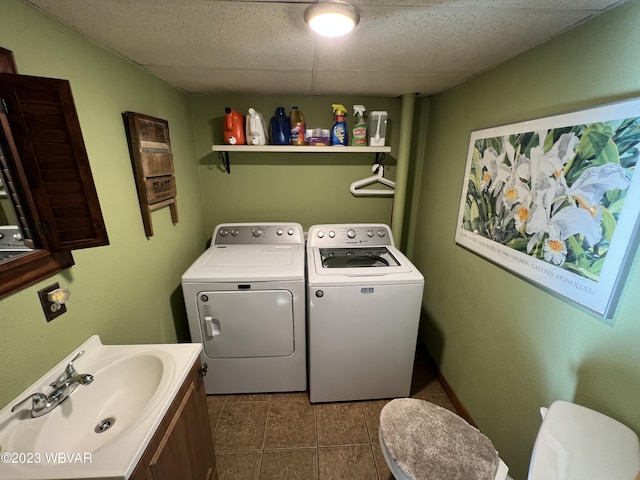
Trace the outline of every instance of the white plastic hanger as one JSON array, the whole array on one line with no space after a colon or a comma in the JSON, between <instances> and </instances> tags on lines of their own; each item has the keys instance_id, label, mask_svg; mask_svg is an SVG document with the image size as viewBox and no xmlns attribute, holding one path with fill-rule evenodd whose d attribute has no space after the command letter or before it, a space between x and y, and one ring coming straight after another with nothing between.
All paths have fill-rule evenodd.
<instances>
[{"instance_id":1,"label":"white plastic hanger","mask_svg":"<svg viewBox=\"0 0 640 480\"><path fill-rule=\"evenodd\" d=\"M356 181L351 184L350 189L351 193L355 196L394 196L395 182L383 177L384 171L384 167L380 164L374 164L371 171L376 173L372 176ZM372 189L362 188L373 184L375 183L380 183L392 188L388 189Z\"/></svg>"}]
</instances>

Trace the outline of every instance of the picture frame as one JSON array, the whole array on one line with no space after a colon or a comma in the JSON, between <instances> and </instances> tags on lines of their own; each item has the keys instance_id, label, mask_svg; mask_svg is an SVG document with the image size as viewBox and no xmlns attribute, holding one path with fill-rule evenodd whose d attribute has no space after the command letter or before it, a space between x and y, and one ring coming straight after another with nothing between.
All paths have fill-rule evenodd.
<instances>
[{"instance_id":1,"label":"picture frame","mask_svg":"<svg viewBox=\"0 0 640 480\"><path fill-rule=\"evenodd\" d=\"M640 211L640 174L634 174L640 152L640 98L471 132L455 235L457 244L547 291L582 306L611 324L637 246Z\"/></svg>"}]
</instances>

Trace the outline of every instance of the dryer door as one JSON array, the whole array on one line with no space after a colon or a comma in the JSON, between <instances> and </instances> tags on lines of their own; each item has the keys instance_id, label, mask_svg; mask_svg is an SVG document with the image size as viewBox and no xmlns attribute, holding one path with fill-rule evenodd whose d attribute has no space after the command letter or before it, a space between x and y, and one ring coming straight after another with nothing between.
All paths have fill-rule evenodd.
<instances>
[{"instance_id":1,"label":"dryer door","mask_svg":"<svg viewBox=\"0 0 640 480\"><path fill-rule=\"evenodd\" d=\"M290 356L294 351L293 294L287 290L255 290L251 291L218 291L200 292L198 296L198 307L205 354L210 358L234 358Z\"/></svg>"}]
</instances>

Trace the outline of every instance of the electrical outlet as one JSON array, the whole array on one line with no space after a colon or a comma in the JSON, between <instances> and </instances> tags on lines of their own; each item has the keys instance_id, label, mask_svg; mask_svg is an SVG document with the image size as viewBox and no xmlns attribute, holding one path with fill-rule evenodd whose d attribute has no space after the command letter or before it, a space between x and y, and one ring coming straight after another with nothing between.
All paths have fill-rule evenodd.
<instances>
[{"instance_id":1,"label":"electrical outlet","mask_svg":"<svg viewBox=\"0 0 640 480\"><path fill-rule=\"evenodd\" d=\"M59 284L55 283L38 291L38 294L47 322L51 321L58 317L67 311L65 304L60 304L53 302L49 301L48 294L53 291L60 288Z\"/></svg>"}]
</instances>

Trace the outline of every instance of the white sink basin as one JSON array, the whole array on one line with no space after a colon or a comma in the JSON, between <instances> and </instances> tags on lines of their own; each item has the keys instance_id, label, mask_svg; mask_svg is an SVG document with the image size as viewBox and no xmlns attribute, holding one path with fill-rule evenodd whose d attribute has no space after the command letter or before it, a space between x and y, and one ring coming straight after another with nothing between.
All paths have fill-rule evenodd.
<instances>
[{"instance_id":1,"label":"white sink basin","mask_svg":"<svg viewBox=\"0 0 640 480\"><path fill-rule=\"evenodd\" d=\"M0 455L4 455L0 467L0 479L30 479L95 478L128 479L190 369L198 357L201 348L199 344L102 346L98 336L93 336L65 359L0 411ZM95 380L87 386L81 385L60 405L44 416L35 419L30 416L31 402L26 402L17 412L11 413L11 406L34 392L50 393L49 384L55 380L79 349L86 353L74 362L77 372L93 374Z\"/></svg>"}]
</instances>

